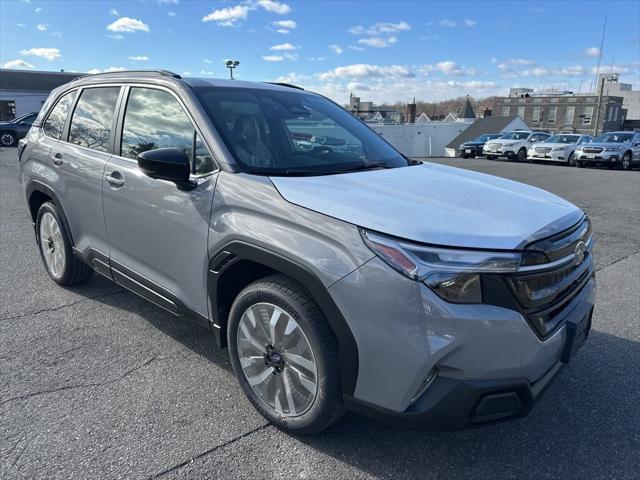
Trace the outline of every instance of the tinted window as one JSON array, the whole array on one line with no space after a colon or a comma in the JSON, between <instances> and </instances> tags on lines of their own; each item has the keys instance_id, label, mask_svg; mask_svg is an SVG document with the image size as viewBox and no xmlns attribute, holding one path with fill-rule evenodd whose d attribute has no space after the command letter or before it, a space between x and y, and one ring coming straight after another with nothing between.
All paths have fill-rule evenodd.
<instances>
[{"instance_id":1,"label":"tinted window","mask_svg":"<svg viewBox=\"0 0 640 480\"><path fill-rule=\"evenodd\" d=\"M268 89L202 88L195 90L225 143L239 164L249 172L265 174L327 174L358 168L403 167L409 163L377 134L344 109L319 96L293 91L281 91Z\"/></svg>"},{"instance_id":2,"label":"tinted window","mask_svg":"<svg viewBox=\"0 0 640 480\"><path fill-rule=\"evenodd\" d=\"M152 89L133 87L130 92L125 113L122 136L121 151L122 156L134 159L142 152L155 149L172 147L183 151L189 158L192 164L192 171L197 174L206 173L213 170L213 161L207 149L198 137L192 124L179 103L172 95L164 91Z\"/></svg>"},{"instance_id":3,"label":"tinted window","mask_svg":"<svg viewBox=\"0 0 640 480\"><path fill-rule=\"evenodd\" d=\"M44 131L46 135L55 139L60 139L64 128L67 114L74 100L77 91L73 91L66 94L62 97L60 99L49 115L44 125Z\"/></svg>"},{"instance_id":4,"label":"tinted window","mask_svg":"<svg viewBox=\"0 0 640 480\"><path fill-rule=\"evenodd\" d=\"M103 88L92 88L83 90L72 117L69 135L69 141L74 144L100 151L108 151L111 135L111 128L120 87L105 87Z\"/></svg>"}]
</instances>

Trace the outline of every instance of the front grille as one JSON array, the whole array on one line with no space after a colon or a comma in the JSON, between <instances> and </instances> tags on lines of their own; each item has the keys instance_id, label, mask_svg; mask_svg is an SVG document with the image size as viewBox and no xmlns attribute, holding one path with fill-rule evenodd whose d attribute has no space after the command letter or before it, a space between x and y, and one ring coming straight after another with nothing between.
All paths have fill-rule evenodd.
<instances>
[{"instance_id":1,"label":"front grille","mask_svg":"<svg viewBox=\"0 0 640 480\"><path fill-rule=\"evenodd\" d=\"M603 152L604 148L600 147L583 147L583 151L586 153L599 153Z\"/></svg>"},{"instance_id":2,"label":"front grille","mask_svg":"<svg viewBox=\"0 0 640 480\"><path fill-rule=\"evenodd\" d=\"M527 246L526 250L542 252L547 263L521 268L522 272L503 278L519 309L527 319L538 335L543 338L551 334L563 323L564 311L593 275L594 269L591 253L591 227L589 221L585 216L582 221L567 230L555 235L535 242Z\"/></svg>"},{"instance_id":3,"label":"front grille","mask_svg":"<svg viewBox=\"0 0 640 480\"><path fill-rule=\"evenodd\" d=\"M535 150L538 153L547 153L551 152L551 148L549 147L536 147Z\"/></svg>"},{"instance_id":4,"label":"front grille","mask_svg":"<svg viewBox=\"0 0 640 480\"><path fill-rule=\"evenodd\" d=\"M499 150L502 146L502 144L498 143L489 143L487 147L488 150L494 151Z\"/></svg>"}]
</instances>

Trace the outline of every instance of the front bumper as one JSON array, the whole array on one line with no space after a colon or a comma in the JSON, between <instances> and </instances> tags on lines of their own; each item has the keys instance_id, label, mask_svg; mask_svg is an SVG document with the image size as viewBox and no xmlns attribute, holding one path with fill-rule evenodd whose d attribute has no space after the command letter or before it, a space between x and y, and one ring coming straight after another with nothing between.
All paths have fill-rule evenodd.
<instances>
[{"instance_id":1,"label":"front bumper","mask_svg":"<svg viewBox=\"0 0 640 480\"><path fill-rule=\"evenodd\" d=\"M566 154L564 150L560 151L552 151L548 153L544 154L529 150L527 157L529 160L540 161L557 161L562 162L566 161L568 157L564 155Z\"/></svg>"},{"instance_id":2,"label":"front bumper","mask_svg":"<svg viewBox=\"0 0 640 480\"><path fill-rule=\"evenodd\" d=\"M459 157L470 156L468 157L482 156L483 154L482 147L472 146L470 147L464 147L459 149L458 151L458 155Z\"/></svg>"},{"instance_id":3,"label":"front bumper","mask_svg":"<svg viewBox=\"0 0 640 480\"><path fill-rule=\"evenodd\" d=\"M622 158L622 152L616 151L610 152L604 151L600 153L592 154L581 152L575 152L574 154L575 160L584 163L592 164L597 165L614 165L620 162Z\"/></svg>"},{"instance_id":4,"label":"front bumper","mask_svg":"<svg viewBox=\"0 0 640 480\"><path fill-rule=\"evenodd\" d=\"M526 415L546 386L550 383L566 360L566 350L571 338L575 331L569 325L578 322L587 333L583 320L588 317L589 324L595 298L595 280L591 279L574 299L565 323L544 340L539 338L521 314L513 310L492 305L464 305L445 302L424 285L405 278L376 258L330 287L329 291L349 324L358 346L359 366L358 378L353 397L345 398L347 408L398 426L444 430L455 429ZM435 367L438 373L436 379L423 391L422 386Z\"/></svg>"},{"instance_id":5,"label":"front bumper","mask_svg":"<svg viewBox=\"0 0 640 480\"><path fill-rule=\"evenodd\" d=\"M495 151L485 150L483 149L482 155L486 156L485 157L489 156L496 157L504 157L510 159L516 158L516 154L513 149L509 148L505 148Z\"/></svg>"}]
</instances>

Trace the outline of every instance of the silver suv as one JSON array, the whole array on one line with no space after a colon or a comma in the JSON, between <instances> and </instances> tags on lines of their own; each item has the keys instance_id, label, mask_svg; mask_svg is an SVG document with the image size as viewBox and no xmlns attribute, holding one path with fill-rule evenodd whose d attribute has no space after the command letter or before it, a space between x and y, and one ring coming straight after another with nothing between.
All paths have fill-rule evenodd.
<instances>
[{"instance_id":1,"label":"silver suv","mask_svg":"<svg viewBox=\"0 0 640 480\"><path fill-rule=\"evenodd\" d=\"M64 286L84 281L95 271L182 319L192 319L211 329L220 348L226 345L241 388L258 411L279 428L296 433L314 433L330 425L347 409L411 428L454 429L522 416L585 340L590 330L595 288L591 225L584 213L569 202L540 189L499 178L435 164L420 164L407 160L367 126L330 100L293 86L192 78L161 71L102 74L82 77L53 91L19 150L20 177L45 268L54 282Z\"/></svg>"}]
</instances>

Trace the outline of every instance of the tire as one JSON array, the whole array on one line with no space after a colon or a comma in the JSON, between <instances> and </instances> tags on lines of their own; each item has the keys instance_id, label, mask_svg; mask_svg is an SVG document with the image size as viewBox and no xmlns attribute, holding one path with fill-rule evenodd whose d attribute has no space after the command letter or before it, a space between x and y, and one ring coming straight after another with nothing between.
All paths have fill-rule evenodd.
<instances>
[{"instance_id":1,"label":"tire","mask_svg":"<svg viewBox=\"0 0 640 480\"><path fill-rule=\"evenodd\" d=\"M486 155L486 159L489 160L494 160L496 157L492 155Z\"/></svg>"},{"instance_id":2,"label":"tire","mask_svg":"<svg viewBox=\"0 0 640 480\"><path fill-rule=\"evenodd\" d=\"M584 163L578 160L576 162L575 160L575 165L579 168L583 168L585 167Z\"/></svg>"},{"instance_id":3,"label":"tire","mask_svg":"<svg viewBox=\"0 0 640 480\"><path fill-rule=\"evenodd\" d=\"M523 162L527 160L527 156L526 149L522 148L518 151L516 158L518 162Z\"/></svg>"},{"instance_id":4,"label":"tire","mask_svg":"<svg viewBox=\"0 0 640 480\"><path fill-rule=\"evenodd\" d=\"M466 155L462 155L461 158L463 159L467 159L470 157Z\"/></svg>"},{"instance_id":5,"label":"tire","mask_svg":"<svg viewBox=\"0 0 640 480\"><path fill-rule=\"evenodd\" d=\"M574 155L573 151L568 158L567 161L567 162L569 166L575 166L576 164L574 156Z\"/></svg>"},{"instance_id":6,"label":"tire","mask_svg":"<svg viewBox=\"0 0 640 480\"><path fill-rule=\"evenodd\" d=\"M47 272L54 282L63 286L68 286L84 282L92 276L93 270L88 266L79 261L73 254L71 241L68 235L63 218L60 214L57 206L51 202L45 202L39 209L36 220L36 237L42 260Z\"/></svg>"},{"instance_id":7,"label":"tire","mask_svg":"<svg viewBox=\"0 0 640 480\"><path fill-rule=\"evenodd\" d=\"M0 145L3 147L8 147L13 146L17 144L17 138L15 134L11 132L1 132L0 135Z\"/></svg>"},{"instance_id":8,"label":"tire","mask_svg":"<svg viewBox=\"0 0 640 480\"><path fill-rule=\"evenodd\" d=\"M243 391L258 412L277 428L292 434L314 434L328 427L341 417L343 410L339 357L337 341L325 317L308 292L302 285L283 275L278 274L254 282L239 293L231 307L227 329L229 350L232 366ZM273 330L270 321L276 318Z\"/></svg>"},{"instance_id":9,"label":"tire","mask_svg":"<svg viewBox=\"0 0 640 480\"><path fill-rule=\"evenodd\" d=\"M632 170L632 153L628 151L623 155L621 166L622 170Z\"/></svg>"}]
</instances>

